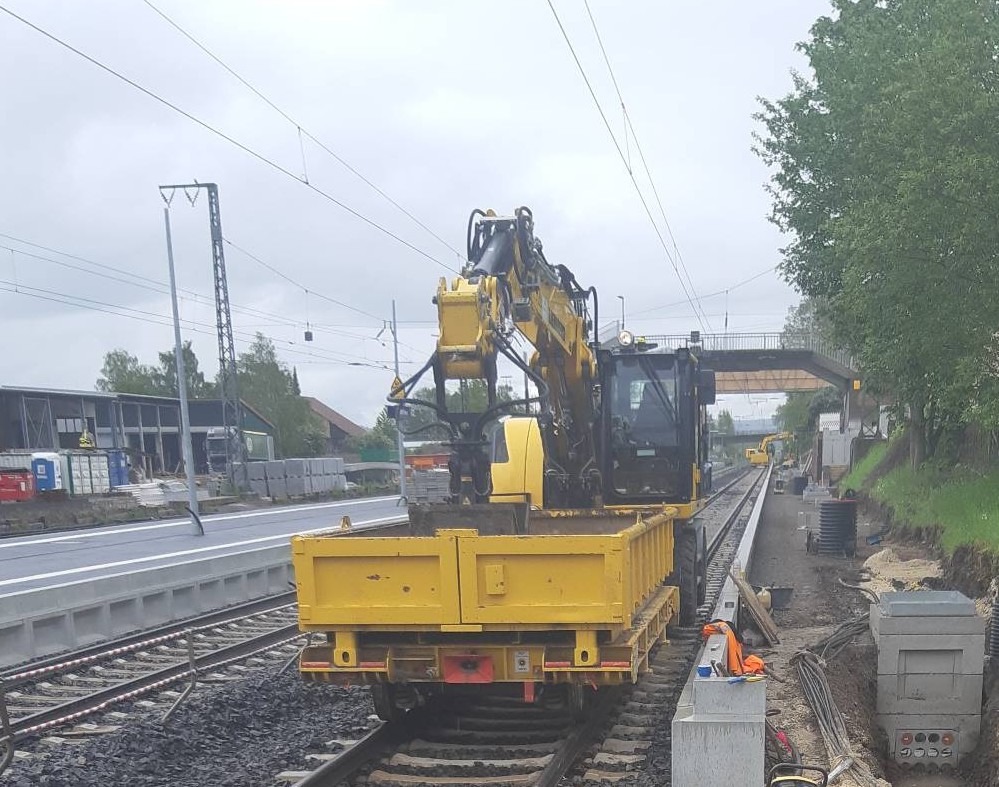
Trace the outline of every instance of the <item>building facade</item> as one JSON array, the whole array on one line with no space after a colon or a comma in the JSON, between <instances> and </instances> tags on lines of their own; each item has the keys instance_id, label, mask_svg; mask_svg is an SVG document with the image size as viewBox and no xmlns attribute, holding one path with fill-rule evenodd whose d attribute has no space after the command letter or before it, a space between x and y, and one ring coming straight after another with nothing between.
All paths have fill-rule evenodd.
<instances>
[{"instance_id":1,"label":"building facade","mask_svg":"<svg viewBox=\"0 0 999 787\"><path fill-rule=\"evenodd\" d=\"M179 473L181 465L179 400L175 398L122 393L31 388L0 386L0 451L22 450L43 451L78 448L84 429L94 436L97 449L122 448L127 451L134 466L142 467L146 476ZM189 401L192 441L196 471L203 472L207 464L205 441L208 430L222 427L223 409L220 399L198 399ZM274 427L250 406L243 402L243 429L273 435Z\"/></svg>"}]
</instances>

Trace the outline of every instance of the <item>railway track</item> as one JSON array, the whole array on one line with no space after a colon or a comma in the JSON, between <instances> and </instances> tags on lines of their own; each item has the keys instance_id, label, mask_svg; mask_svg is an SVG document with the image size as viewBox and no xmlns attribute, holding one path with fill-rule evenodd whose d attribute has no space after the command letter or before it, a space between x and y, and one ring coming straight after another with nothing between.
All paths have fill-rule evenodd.
<instances>
[{"instance_id":1,"label":"railway track","mask_svg":"<svg viewBox=\"0 0 999 787\"><path fill-rule=\"evenodd\" d=\"M331 741L341 750L316 752L311 756L322 764L311 772L286 772L276 775L272 783L286 787L332 787L343 784L363 784L375 787L397 787L474 785L478 787L554 787L583 761L582 781L626 784L640 770L652 746L655 731L673 710L701 640L699 628L671 630L671 637L650 659L651 670L634 685L599 691L581 722L557 689L534 706L525 706L519 697L485 696L479 694L462 702L458 697L412 712L400 723L382 723L358 741ZM702 516L710 516L708 554L709 572L707 608L714 604L748 516L747 504L759 490L762 474L749 471L740 474L715 494Z\"/></svg>"},{"instance_id":2,"label":"railway track","mask_svg":"<svg viewBox=\"0 0 999 787\"><path fill-rule=\"evenodd\" d=\"M0 773L16 756L37 756L28 751L16 752L16 746L50 735L49 740L76 739L113 732L130 718L114 708L131 702L133 710L167 711L200 684L236 679L250 669L294 656L304 635L298 630L293 592L228 609L33 664L19 671L10 671L3 675L0 707ZM188 684L183 692L175 690L182 681ZM92 723L91 718L100 715L102 723ZM145 698L155 694L157 703Z\"/></svg>"}]
</instances>

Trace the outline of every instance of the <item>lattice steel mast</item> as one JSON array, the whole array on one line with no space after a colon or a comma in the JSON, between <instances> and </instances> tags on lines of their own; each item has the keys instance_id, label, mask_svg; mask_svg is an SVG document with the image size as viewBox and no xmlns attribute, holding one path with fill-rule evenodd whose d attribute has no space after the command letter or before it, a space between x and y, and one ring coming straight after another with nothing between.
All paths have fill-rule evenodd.
<instances>
[{"instance_id":1,"label":"lattice steel mast","mask_svg":"<svg viewBox=\"0 0 999 787\"><path fill-rule=\"evenodd\" d=\"M224 255L224 243L221 225L219 196L217 183L195 183L161 187L161 189L182 189L193 206L197 190L204 189L208 193L210 233L212 248L214 289L218 345L220 391L223 407L223 424L226 436L226 461L227 473L231 483L241 488L247 488L246 454L233 334L231 312ZM241 469L238 479L235 467L237 461ZM195 197L190 196L193 190Z\"/></svg>"}]
</instances>

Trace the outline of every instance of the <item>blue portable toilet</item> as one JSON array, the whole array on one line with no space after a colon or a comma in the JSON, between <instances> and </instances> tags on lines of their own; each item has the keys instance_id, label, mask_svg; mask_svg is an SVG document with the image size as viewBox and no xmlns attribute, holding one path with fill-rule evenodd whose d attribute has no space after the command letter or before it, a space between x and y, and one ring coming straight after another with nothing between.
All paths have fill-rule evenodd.
<instances>
[{"instance_id":1,"label":"blue portable toilet","mask_svg":"<svg viewBox=\"0 0 999 787\"><path fill-rule=\"evenodd\" d=\"M40 492L64 489L61 458L58 453L34 453L31 460L32 470L35 480L36 490Z\"/></svg>"},{"instance_id":2,"label":"blue portable toilet","mask_svg":"<svg viewBox=\"0 0 999 787\"><path fill-rule=\"evenodd\" d=\"M127 455L123 449L109 449L107 452L109 464L110 478L110 486L113 488L129 484Z\"/></svg>"}]
</instances>

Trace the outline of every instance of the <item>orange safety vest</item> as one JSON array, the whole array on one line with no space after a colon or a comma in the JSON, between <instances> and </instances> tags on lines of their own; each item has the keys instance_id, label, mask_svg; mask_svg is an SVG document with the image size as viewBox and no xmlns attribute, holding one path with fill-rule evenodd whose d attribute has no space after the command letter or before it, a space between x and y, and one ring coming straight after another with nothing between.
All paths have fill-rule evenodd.
<instances>
[{"instance_id":1,"label":"orange safety vest","mask_svg":"<svg viewBox=\"0 0 999 787\"><path fill-rule=\"evenodd\" d=\"M717 634L726 636L727 652L727 669L732 676L753 675L760 675L764 673L765 663L761 658L755 655L744 656L742 642L727 621L715 620L703 625L702 634L705 638Z\"/></svg>"}]
</instances>

